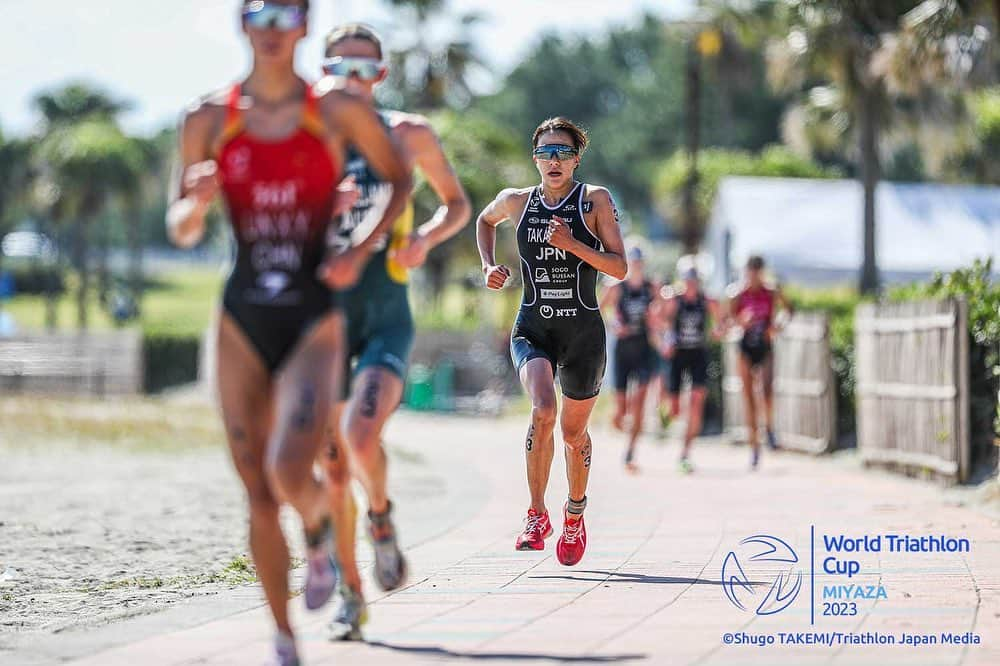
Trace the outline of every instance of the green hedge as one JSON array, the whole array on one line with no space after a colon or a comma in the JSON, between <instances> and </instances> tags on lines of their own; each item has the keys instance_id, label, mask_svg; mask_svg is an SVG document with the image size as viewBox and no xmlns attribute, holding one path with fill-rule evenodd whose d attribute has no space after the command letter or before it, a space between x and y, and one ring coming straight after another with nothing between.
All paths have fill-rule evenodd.
<instances>
[{"instance_id":1,"label":"green hedge","mask_svg":"<svg viewBox=\"0 0 1000 666\"><path fill-rule=\"evenodd\" d=\"M992 278L992 259L975 261L971 267L954 271L949 274L938 273L927 283L911 285L890 290L889 299L900 301L933 298L963 297L968 305L968 329L970 341L970 405L972 457L974 461L986 460L995 454L992 440L1000 434L1000 411L997 404L997 396L1000 389L1000 284Z\"/></svg>"},{"instance_id":2,"label":"green hedge","mask_svg":"<svg viewBox=\"0 0 1000 666\"><path fill-rule=\"evenodd\" d=\"M201 340L199 336L190 334L162 331L145 331L143 343L144 369L144 389L146 393L154 393L170 387L195 382L198 377L199 353Z\"/></svg>"},{"instance_id":3,"label":"green hedge","mask_svg":"<svg viewBox=\"0 0 1000 666\"><path fill-rule=\"evenodd\" d=\"M64 293L66 288L65 281L62 273L53 267L41 266L32 264L20 263L15 264L11 262L3 267L2 272L9 273L12 277L14 282L15 294L45 294L52 290L59 294Z\"/></svg>"}]
</instances>

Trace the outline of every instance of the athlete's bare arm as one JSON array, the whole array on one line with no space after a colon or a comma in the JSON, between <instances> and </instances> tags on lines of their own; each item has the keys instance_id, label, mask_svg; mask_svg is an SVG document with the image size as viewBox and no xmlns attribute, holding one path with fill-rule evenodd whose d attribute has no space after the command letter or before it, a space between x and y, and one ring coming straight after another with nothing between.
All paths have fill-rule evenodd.
<instances>
[{"instance_id":1,"label":"athlete's bare arm","mask_svg":"<svg viewBox=\"0 0 1000 666\"><path fill-rule=\"evenodd\" d=\"M726 329L726 318L723 309L718 301L711 298L706 299L708 312L712 320L712 329L711 334L714 340L722 340Z\"/></svg>"},{"instance_id":2,"label":"athlete's bare arm","mask_svg":"<svg viewBox=\"0 0 1000 666\"><path fill-rule=\"evenodd\" d=\"M511 274L508 266L496 264L495 252L496 238L496 227L506 220L513 219L520 214L526 204L531 188L508 188L501 191L497 196L478 216L476 226L478 247L487 288L498 290L502 288Z\"/></svg>"},{"instance_id":3,"label":"athlete's bare arm","mask_svg":"<svg viewBox=\"0 0 1000 666\"><path fill-rule=\"evenodd\" d=\"M775 300L787 311L789 316L794 315L794 306L784 293L779 287L775 287Z\"/></svg>"},{"instance_id":4,"label":"athlete's bare arm","mask_svg":"<svg viewBox=\"0 0 1000 666\"><path fill-rule=\"evenodd\" d=\"M745 291L745 287L738 286L732 287L728 290L729 299L728 304L729 318L732 325L744 327L749 323L745 318L741 316L740 307L743 292Z\"/></svg>"},{"instance_id":5,"label":"athlete's bare arm","mask_svg":"<svg viewBox=\"0 0 1000 666\"><path fill-rule=\"evenodd\" d=\"M575 239L567 221L554 216L549 225L550 233L549 245L570 252L598 270L619 280L625 279L627 271L627 265L617 212L609 192L603 187L585 186L584 200L593 202L593 209L590 216L585 215L585 223L589 224L593 219L594 233L603 245L604 251L594 249Z\"/></svg>"},{"instance_id":6,"label":"athlete's bare arm","mask_svg":"<svg viewBox=\"0 0 1000 666\"><path fill-rule=\"evenodd\" d=\"M329 259L321 270L321 275L331 287L342 288L352 285L357 281L365 262L402 212L412 189L412 177L399 148L391 138L374 110L365 101L339 90L328 90L320 98L320 111L328 126L338 128L343 145L355 145L368 163L392 188L391 196L379 222L358 241L353 248Z\"/></svg>"},{"instance_id":7,"label":"athlete's bare arm","mask_svg":"<svg viewBox=\"0 0 1000 666\"><path fill-rule=\"evenodd\" d=\"M341 129L345 145L355 145L370 166L392 187L392 195L380 220L368 235L357 243L357 247L371 249L390 229L392 224L402 213L412 189L412 177L400 148L391 138L375 111L365 101L339 90L331 90L320 98L320 108L326 121Z\"/></svg>"},{"instance_id":8,"label":"athlete's bare arm","mask_svg":"<svg viewBox=\"0 0 1000 666\"><path fill-rule=\"evenodd\" d=\"M184 248L192 247L200 241L205 232L205 216L221 185L212 148L224 122L225 108L225 93L217 93L197 103L183 117L179 131L179 160L174 169L171 188L171 202L168 208L166 219L168 237L174 244Z\"/></svg>"},{"instance_id":9,"label":"athlete's bare arm","mask_svg":"<svg viewBox=\"0 0 1000 666\"><path fill-rule=\"evenodd\" d=\"M662 306L660 309L660 317L662 328L663 330L673 325L678 306L676 298L665 299L661 294Z\"/></svg>"},{"instance_id":10,"label":"athlete's bare arm","mask_svg":"<svg viewBox=\"0 0 1000 666\"><path fill-rule=\"evenodd\" d=\"M445 155L437 135L426 119L416 114L399 114L399 119L393 128L393 133L400 141L409 157L422 172L441 203L431 219L419 227L410 238L410 242L396 253L396 260L405 267L412 268L422 265L429 250L455 235L468 223L471 213L470 202L454 170Z\"/></svg>"},{"instance_id":11,"label":"athlete's bare arm","mask_svg":"<svg viewBox=\"0 0 1000 666\"><path fill-rule=\"evenodd\" d=\"M652 291L652 298L647 308L645 313L647 336L651 344L655 347L660 336L661 331L660 326L662 318L662 312L667 302L661 297L661 289L659 285L655 283L651 283Z\"/></svg>"}]
</instances>

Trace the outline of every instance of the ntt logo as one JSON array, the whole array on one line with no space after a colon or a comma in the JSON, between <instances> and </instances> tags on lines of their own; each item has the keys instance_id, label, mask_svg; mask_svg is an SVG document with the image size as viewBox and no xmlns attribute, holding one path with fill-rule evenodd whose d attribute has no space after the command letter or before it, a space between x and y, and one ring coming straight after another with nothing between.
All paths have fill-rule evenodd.
<instances>
[{"instance_id":1,"label":"ntt logo","mask_svg":"<svg viewBox=\"0 0 1000 666\"><path fill-rule=\"evenodd\" d=\"M802 572L799 567L799 559L794 550L782 539L768 535L754 535L742 540L738 547L728 553L723 563L721 581L724 592L732 604L741 610L761 615L770 615L778 613L790 606L799 593L802 583Z\"/></svg>"}]
</instances>

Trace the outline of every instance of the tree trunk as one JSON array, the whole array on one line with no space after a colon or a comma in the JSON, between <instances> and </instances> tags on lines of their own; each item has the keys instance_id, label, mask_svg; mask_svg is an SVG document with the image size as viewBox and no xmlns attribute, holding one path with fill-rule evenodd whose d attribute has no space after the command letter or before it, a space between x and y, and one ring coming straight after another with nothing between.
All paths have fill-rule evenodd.
<instances>
[{"instance_id":1,"label":"tree trunk","mask_svg":"<svg viewBox=\"0 0 1000 666\"><path fill-rule=\"evenodd\" d=\"M55 255L52 262L51 269L47 274L45 296L45 327L50 333L58 327L58 301L60 294L59 279L63 272L63 240L58 233L59 225L48 221L44 227L46 235L50 238L54 245Z\"/></svg>"},{"instance_id":2,"label":"tree trunk","mask_svg":"<svg viewBox=\"0 0 1000 666\"><path fill-rule=\"evenodd\" d=\"M142 222L142 213L140 205L136 204L128 206L126 227L128 236L129 256L128 281L130 295L134 302L137 313L141 311L141 305L143 286L143 265Z\"/></svg>"},{"instance_id":3,"label":"tree trunk","mask_svg":"<svg viewBox=\"0 0 1000 666\"><path fill-rule=\"evenodd\" d=\"M110 222L106 215L99 225L99 256L98 279L99 301L103 308L108 305L111 288L111 275L109 266L110 256Z\"/></svg>"},{"instance_id":4,"label":"tree trunk","mask_svg":"<svg viewBox=\"0 0 1000 666\"><path fill-rule=\"evenodd\" d=\"M867 295L875 294L879 287L879 276L876 253L876 189L881 175L878 151L878 124L879 90L863 87L858 98L859 106L861 173L864 196L863 241L863 261L859 284L861 293Z\"/></svg>"},{"instance_id":5,"label":"tree trunk","mask_svg":"<svg viewBox=\"0 0 1000 666\"><path fill-rule=\"evenodd\" d=\"M75 225L74 252L74 262L78 280L76 295L77 323L78 329L85 331L88 327L88 309L87 296L89 291L90 275L88 262L89 254L88 230L90 219L90 213L83 213Z\"/></svg>"},{"instance_id":6,"label":"tree trunk","mask_svg":"<svg viewBox=\"0 0 1000 666\"><path fill-rule=\"evenodd\" d=\"M701 231L700 219L696 198L696 190L699 179L697 161L700 144L700 96L701 92L700 57L693 43L687 48L685 98L686 151L689 169L683 192L683 215L681 240L686 253L692 254L697 252Z\"/></svg>"}]
</instances>

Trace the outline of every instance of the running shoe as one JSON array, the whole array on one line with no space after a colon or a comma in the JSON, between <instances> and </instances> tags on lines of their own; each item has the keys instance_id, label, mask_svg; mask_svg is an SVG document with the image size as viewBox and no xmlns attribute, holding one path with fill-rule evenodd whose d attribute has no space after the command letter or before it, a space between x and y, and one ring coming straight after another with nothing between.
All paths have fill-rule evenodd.
<instances>
[{"instance_id":1,"label":"running shoe","mask_svg":"<svg viewBox=\"0 0 1000 666\"><path fill-rule=\"evenodd\" d=\"M335 614L328 627L328 633L330 641L362 641L361 627L368 621L366 603L359 593L344 584L339 590L340 603Z\"/></svg>"},{"instance_id":2,"label":"running shoe","mask_svg":"<svg viewBox=\"0 0 1000 666\"><path fill-rule=\"evenodd\" d=\"M751 462L750 466L752 471L756 471L758 469L760 457L760 453L759 448L752 448L751 457Z\"/></svg>"},{"instance_id":3,"label":"running shoe","mask_svg":"<svg viewBox=\"0 0 1000 666\"><path fill-rule=\"evenodd\" d=\"M548 511L540 514L533 509L529 509L525 521L525 526L524 530L518 537L516 542L515 549L519 551L538 550L543 550L545 545L543 540L552 535L553 531L549 517Z\"/></svg>"},{"instance_id":4,"label":"running shoe","mask_svg":"<svg viewBox=\"0 0 1000 666\"><path fill-rule=\"evenodd\" d=\"M626 470L632 473L636 473L639 469L637 464L634 461L634 450L630 449L626 453L624 460L624 464L626 468Z\"/></svg>"},{"instance_id":5,"label":"running shoe","mask_svg":"<svg viewBox=\"0 0 1000 666\"><path fill-rule=\"evenodd\" d=\"M766 429L766 440L768 447L772 450L777 450L780 448L777 441L774 431L770 429Z\"/></svg>"},{"instance_id":6,"label":"running shoe","mask_svg":"<svg viewBox=\"0 0 1000 666\"><path fill-rule=\"evenodd\" d=\"M406 581L408 570L406 561L398 545L396 531L391 518L392 505L390 501L385 513L377 514L369 511L369 535L372 542L374 553L374 571L376 580L383 591L392 591L403 585Z\"/></svg>"},{"instance_id":7,"label":"running shoe","mask_svg":"<svg viewBox=\"0 0 1000 666\"><path fill-rule=\"evenodd\" d=\"M336 588L338 578L336 564L333 554L333 533L330 521L327 517L316 532L311 534L307 532L306 536L307 572L304 593L306 609L315 610L322 608L330 598Z\"/></svg>"},{"instance_id":8,"label":"running shoe","mask_svg":"<svg viewBox=\"0 0 1000 666\"><path fill-rule=\"evenodd\" d=\"M583 514L572 518L564 511L564 521L563 532L556 545L556 552L559 562L566 566L573 566L581 560L585 551L587 538Z\"/></svg>"},{"instance_id":9,"label":"running shoe","mask_svg":"<svg viewBox=\"0 0 1000 666\"><path fill-rule=\"evenodd\" d=\"M684 474L691 474L694 470L693 466L687 458L681 458L679 461L679 471Z\"/></svg>"},{"instance_id":10,"label":"running shoe","mask_svg":"<svg viewBox=\"0 0 1000 666\"><path fill-rule=\"evenodd\" d=\"M658 412L661 430L666 431L668 430L672 420L669 408L665 405L658 406Z\"/></svg>"},{"instance_id":11,"label":"running shoe","mask_svg":"<svg viewBox=\"0 0 1000 666\"><path fill-rule=\"evenodd\" d=\"M278 633L275 639L274 650L274 657L271 663L274 666L300 666L300 661L297 654L297 650L293 639L289 636L283 633Z\"/></svg>"}]
</instances>

